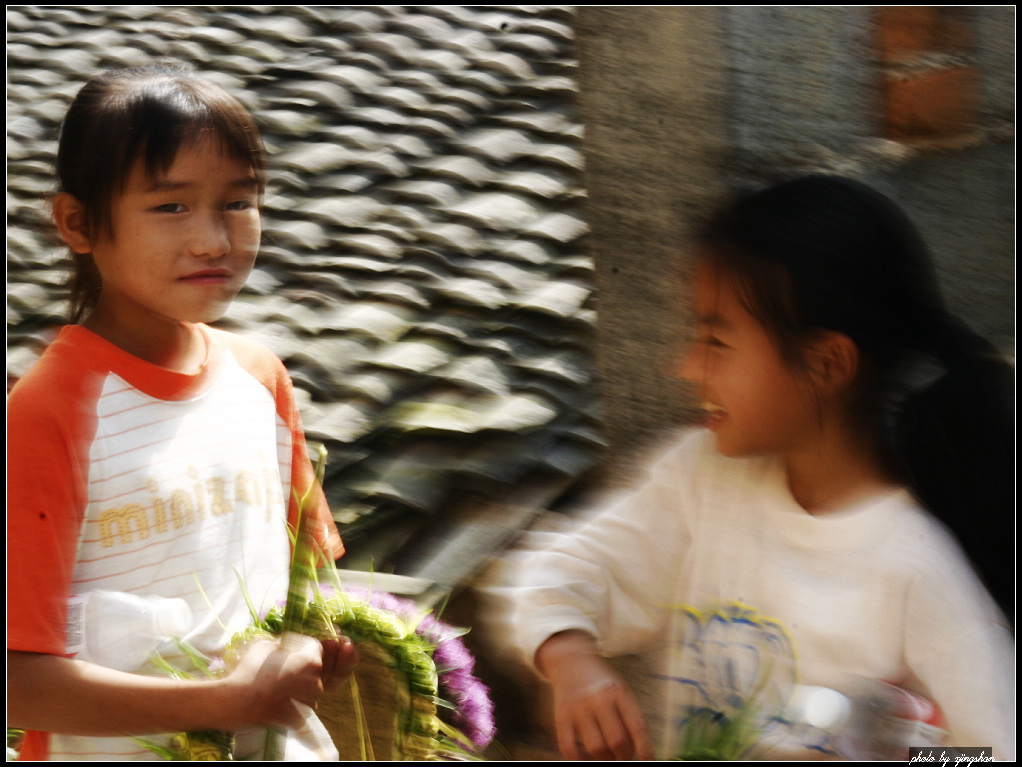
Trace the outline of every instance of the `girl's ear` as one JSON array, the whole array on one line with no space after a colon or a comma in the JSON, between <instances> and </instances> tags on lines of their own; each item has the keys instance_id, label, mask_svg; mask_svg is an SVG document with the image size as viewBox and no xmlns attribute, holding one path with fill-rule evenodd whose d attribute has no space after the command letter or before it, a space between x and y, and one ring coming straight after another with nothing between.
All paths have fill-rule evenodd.
<instances>
[{"instance_id":1,"label":"girl's ear","mask_svg":"<svg viewBox=\"0 0 1022 767\"><path fill-rule=\"evenodd\" d=\"M92 239L87 228L84 205L73 195L66 193L60 193L54 198L52 206L54 219L61 237L74 252L81 254L86 254L92 252Z\"/></svg>"},{"instance_id":2,"label":"girl's ear","mask_svg":"<svg viewBox=\"0 0 1022 767\"><path fill-rule=\"evenodd\" d=\"M857 344L848 336L836 331L824 330L818 332L807 345L805 358L808 363L809 372L814 382L822 391L830 393L840 393L852 385L859 372L860 358Z\"/></svg>"}]
</instances>

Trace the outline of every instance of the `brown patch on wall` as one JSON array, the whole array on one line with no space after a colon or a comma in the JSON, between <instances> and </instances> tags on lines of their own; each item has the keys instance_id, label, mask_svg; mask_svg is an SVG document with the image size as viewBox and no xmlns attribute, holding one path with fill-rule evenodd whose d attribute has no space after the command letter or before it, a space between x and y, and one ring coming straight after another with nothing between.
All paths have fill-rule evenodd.
<instances>
[{"instance_id":1,"label":"brown patch on wall","mask_svg":"<svg viewBox=\"0 0 1022 767\"><path fill-rule=\"evenodd\" d=\"M893 139L910 139L924 137L959 136L976 127L979 80L979 71L975 66L951 69L940 68L916 74L899 72L886 72L884 87L884 100L886 136Z\"/></svg>"},{"instance_id":2,"label":"brown patch on wall","mask_svg":"<svg viewBox=\"0 0 1022 767\"><path fill-rule=\"evenodd\" d=\"M975 42L970 9L947 7L878 7L876 42L881 64L883 110L883 132L885 137L905 142L946 140L955 141L975 130L978 124L980 72L970 59L970 51Z\"/></svg>"},{"instance_id":3,"label":"brown patch on wall","mask_svg":"<svg viewBox=\"0 0 1022 767\"><path fill-rule=\"evenodd\" d=\"M974 45L975 38L968 9L927 6L890 6L877 8L878 24L877 42L882 62L886 64L897 64L932 52L951 53L964 53Z\"/></svg>"}]
</instances>

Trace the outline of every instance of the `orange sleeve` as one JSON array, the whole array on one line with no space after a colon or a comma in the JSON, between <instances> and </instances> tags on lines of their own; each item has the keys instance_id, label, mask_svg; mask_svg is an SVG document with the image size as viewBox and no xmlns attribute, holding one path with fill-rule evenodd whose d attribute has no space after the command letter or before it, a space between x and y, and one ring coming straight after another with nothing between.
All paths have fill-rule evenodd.
<instances>
[{"instance_id":1,"label":"orange sleeve","mask_svg":"<svg viewBox=\"0 0 1022 767\"><path fill-rule=\"evenodd\" d=\"M65 655L66 647L67 602L74 570L79 534L87 499L88 455L95 428L94 406L103 377L98 373L89 374L88 366L58 339L20 382L12 389L7 402L7 650Z\"/></svg>"},{"instance_id":2,"label":"orange sleeve","mask_svg":"<svg viewBox=\"0 0 1022 767\"><path fill-rule=\"evenodd\" d=\"M220 331L217 335L225 340L240 364L269 389L275 401L277 412L292 434L291 479L292 492L289 505L288 521L292 529L297 529L300 509L300 499L305 498L303 514L311 514L310 528L316 542L324 554L324 565L331 564L343 555L344 547L322 489L315 481L315 471L308 455L305 437L291 379L285 366L270 350L250 340Z\"/></svg>"},{"instance_id":3,"label":"orange sleeve","mask_svg":"<svg viewBox=\"0 0 1022 767\"><path fill-rule=\"evenodd\" d=\"M293 529L297 529L300 514L306 515L310 530L316 543L323 553L325 561L321 564L330 565L344 554L344 547L329 509L322 486L316 482L315 471L308 455L307 447L299 412L293 396L293 385L287 372L282 363L278 363L280 377L277 399L278 410L292 432L292 492L289 508L289 523ZM282 410L291 411L287 415Z\"/></svg>"}]
</instances>

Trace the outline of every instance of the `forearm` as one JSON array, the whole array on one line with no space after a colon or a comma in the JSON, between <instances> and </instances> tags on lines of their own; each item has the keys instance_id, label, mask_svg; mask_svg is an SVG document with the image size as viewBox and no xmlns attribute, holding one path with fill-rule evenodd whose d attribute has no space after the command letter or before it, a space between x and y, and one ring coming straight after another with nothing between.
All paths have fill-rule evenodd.
<instances>
[{"instance_id":1,"label":"forearm","mask_svg":"<svg viewBox=\"0 0 1022 767\"><path fill-rule=\"evenodd\" d=\"M233 730L243 725L244 696L238 695L229 679L202 681L179 680L122 673L92 664L51 655L7 651L8 726L19 728L88 736L109 736L211 729Z\"/></svg>"}]
</instances>

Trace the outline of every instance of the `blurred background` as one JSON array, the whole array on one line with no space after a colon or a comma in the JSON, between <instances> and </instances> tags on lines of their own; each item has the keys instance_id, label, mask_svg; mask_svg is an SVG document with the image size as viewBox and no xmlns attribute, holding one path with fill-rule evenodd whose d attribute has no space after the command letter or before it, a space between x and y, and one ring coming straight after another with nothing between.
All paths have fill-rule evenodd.
<instances>
[{"instance_id":1,"label":"blurred background","mask_svg":"<svg viewBox=\"0 0 1022 767\"><path fill-rule=\"evenodd\" d=\"M7 239L8 386L25 372L64 321L63 251L50 226L47 201L57 128L68 102L90 74L167 58L189 63L239 97L260 121L271 157L263 244L254 274L221 326L263 341L284 360L294 378L309 439L328 448L326 491L349 552L342 566L422 577L464 594L461 618L473 623L474 585L500 580L498 553L523 529L560 524L593 493L629 480L646 451L692 416L691 401L667 368L686 340L686 255L693 228L730 193L803 172L836 172L870 182L906 207L932 246L950 307L1014 357L1014 6L734 7L584 6L8 6Z\"/></svg>"}]
</instances>

